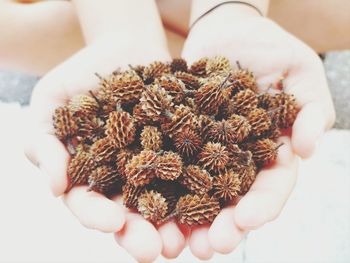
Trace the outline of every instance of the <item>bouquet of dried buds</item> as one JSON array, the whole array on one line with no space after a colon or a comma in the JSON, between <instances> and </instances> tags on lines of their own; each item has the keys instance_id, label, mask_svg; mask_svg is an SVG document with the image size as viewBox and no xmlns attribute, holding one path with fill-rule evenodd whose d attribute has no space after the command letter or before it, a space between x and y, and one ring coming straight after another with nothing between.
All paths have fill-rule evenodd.
<instances>
[{"instance_id":1,"label":"bouquet of dried buds","mask_svg":"<svg viewBox=\"0 0 350 263\"><path fill-rule=\"evenodd\" d=\"M156 224L161 223L174 216L179 223L191 226L211 223L224 206L234 202L248 191L260 169L276 160L279 145L275 141L280 135L281 130L292 126L297 114L296 102L293 96L280 90L274 93L270 91L259 92L253 73L237 64L237 69L231 68L229 61L224 57L218 56L211 59L204 57L189 67L184 59L174 59L171 63L154 62L146 66L138 65L124 71L117 70L107 77L100 77L100 86L96 91L74 96L67 105L55 109L53 119L56 135L66 146L71 155L68 171L69 185L68 191L76 185L88 185L88 191L96 191L109 197L118 194L122 194L125 207L137 210L147 219Z\"/></svg>"}]
</instances>

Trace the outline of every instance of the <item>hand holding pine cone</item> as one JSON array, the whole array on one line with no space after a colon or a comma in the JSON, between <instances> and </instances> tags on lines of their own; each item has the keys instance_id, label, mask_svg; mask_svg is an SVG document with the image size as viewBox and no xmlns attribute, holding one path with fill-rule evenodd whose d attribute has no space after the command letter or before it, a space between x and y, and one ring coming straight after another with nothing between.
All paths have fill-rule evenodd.
<instances>
[{"instance_id":1,"label":"hand holding pine cone","mask_svg":"<svg viewBox=\"0 0 350 263\"><path fill-rule=\"evenodd\" d=\"M294 96L283 91L276 94L268 93L258 93L258 85L252 72L238 65L238 69L232 69L227 58L218 56L214 58L203 58L190 66L182 59L174 59L171 63L155 62L145 66L138 65L126 71L116 71L104 78L100 76L100 86L98 90L89 94L79 94L71 99L68 105L57 108L52 117L56 135L67 147L72 156L68 169L69 186L67 191L77 185L89 185L88 190L99 192L109 197L118 194L122 194L125 207L139 211L146 219L156 224L162 223L171 217L176 217L179 223L190 225L197 225L211 223L223 207L245 194L253 183L259 170L276 159L280 145L275 142L282 130L292 126L297 114L297 110Z\"/></svg>"}]
</instances>

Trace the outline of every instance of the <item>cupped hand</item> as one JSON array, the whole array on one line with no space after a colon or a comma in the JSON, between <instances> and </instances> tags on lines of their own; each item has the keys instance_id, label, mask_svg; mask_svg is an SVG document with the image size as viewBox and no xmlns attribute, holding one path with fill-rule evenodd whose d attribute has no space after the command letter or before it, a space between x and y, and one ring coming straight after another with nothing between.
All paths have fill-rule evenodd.
<instances>
[{"instance_id":1,"label":"cupped hand","mask_svg":"<svg viewBox=\"0 0 350 263\"><path fill-rule=\"evenodd\" d=\"M65 62L57 67L40 80L33 92L30 110L37 129L36 139L30 141L30 146L27 150L28 157L39 166L41 170L48 175L51 187L55 196L63 196L64 202L81 223L88 228L95 229L105 232L116 232L115 236L118 243L140 262L146 262L153 261L161 252L166 257L176 257L182 250L185 245L185 237L174 222L169 222L156 229L152 224L145 220L139 215L124 208L120 201L120 197L115 200L111 200L98 193L88 192L86 186L75 187L67 193L67 168L70 157L64 145L55 137L52 122L52 115L56 107L66 104L71 97L77 94L86 93L97 88L99 80L94 73L98 73L103 76L109 74L118 68L127 68L129 64L134 65L150 63L155 60L166 61L170 60L167 48L160 44L154 43L150 40L141 41L128 41L121 39L106 38L94 42L77 53Z\"/></svg>"},{"instance_id":2,"label":"cupped hand","mask_svg":"<svg viewBox=\"0 0 350 263\"><path fill-rule=\"evenodd\" d=\"M257 16L255 10L239 10L228 6L220 7L199 21L192 29L185 43L183 57L191 63L203 57L213 57L219 54L230 59L233 66L238 60L243 68L249 68L255 75L261 91L266 90L270 84L284 76L284 91L295 95L299 110L297 117L293 126L291 136L281 138L285 145L279 149L279 154L276 164L270 168L261 170L250 190L239 202L236 207L228 207L221 212L210 227L203 227L193 231L190 240L190 247L194 255L202 259L210 258L213 252L228 253L233 250L249 230L255 229L277 217L281 211L294 186L297 177L298 155L304 158L309 157L313 152L323 133L334 124L335 114L322 63L317 54L305 44L267 18Z\"/></svg>"}]
</instances>

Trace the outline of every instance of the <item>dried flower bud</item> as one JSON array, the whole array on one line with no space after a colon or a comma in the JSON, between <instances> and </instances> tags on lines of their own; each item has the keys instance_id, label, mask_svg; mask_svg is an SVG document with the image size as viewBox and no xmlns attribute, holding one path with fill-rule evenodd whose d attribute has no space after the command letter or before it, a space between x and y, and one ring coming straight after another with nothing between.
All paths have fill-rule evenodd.
<instances>
[{"instance_id":1,"label":"dried flower bud","mask_svg":"<svg viewBox=\"0 0 350 263\"><path fill-rule=\"evenodd\" d=\"M72 136L76 135L77 131L78 131L78 127L72 114L68 107L65 106L56 108L53 117L53 124L55 131L55 135L61 140L65 140L72 137Z\"/></svg>"},{"instance_id":2,"label":"dried flower bud","mask_svg":"<svg viewBox=\"0 0 350 263\"><path fill-rule=\"evenodd\" d=\"M88 191L92 191L91 190L102 193L106 193L109 190L117 183L121 181L121 177L111 166L103 165L102 165L93 170L90 175L88 179L88 182L89 186Z\"/></svg>"},{"instance_id":3,"label":"dried flower bud","mask_svg":"<svg viewBox=\"0 0 350 263\"><path fill-rule=\"evenodd\" d=\"M124 111L114 111L116 112L111 112L107 121L106 128L106 134L114 144L115 144L116 148L123 148L133 142L136 130L134 124L133 119L130 114Z\"/></svg>"},{"instance_id":4,"label":"dried flower bud","mask_svg":"<svg viewBox=\"0 0 350 263\"><path fill-rule=\"evenodd\" d=\"M156 223L159 222L166 216L168 208L166 200L160 193L150 190L152 191L146 191L141 195L140 196L138 200L138 210L144 218L151 221Z\"/></svg>"},{"instance_id":5,"label":"dried flower bud","mask_svg":"<svg viewBox=\"0 0 350 263\"><path fill-rule=\"evenodd\" d=\"M210 172L218 173L219 172L225 169L226 166L229 162L229 153L226 148L227 147L223 146L219 143L213 143L209 142L204 146L202 151L199 156L199 160L198 163L203 166L202 167Z\"/></svg>"},{"instance_id":6,"label":"dried flower bud","mask_svg":"<svg viewBox=\"0 0 350 263\"><path fill-rule=\"evenodd\" d=\"M240 186L241 182L239 176L239 174L235 173L231 170L214 177L213 182L214 195L215 197L224 201L229 201L234 199L237 197L240 190Z\"/></svg>"},{"instance_id":7,"label":"dried flower bud","mask_svg":"<svg viewBox=\"0 0 350 263\"><path fill-rule=\"evenodd\" d=\"M248 113L247 118L249 123L251 127L251 134L256 137L260 136L269 129L271 125L271 121L270 117L266 111L263 109L257 108Z\"/></svg>"},{"instance_id":8,"label":"dried flower bud","mask_svg":"<svg viewBox=\"0 0 350 263\"><path fill-rule=\"evenodd\" d=\"M189 165L185 170L182 176L179 178L179 182L189 190L194 193L199 194L205 194L209 192L212 188L212 178L207 171L202 169L198 166L193 165Z\"/></svg>"},{"instance_id":9,"label":"dried flower bud","mask_svg":"<svg viewBox=\"0 0 350 263\"><path fill-rule=\"evenodd\" d=\"M177 58L173 59L170 65L171 69L171 72L174 73L179 71L183 72L187 72L188 70L188 68L186 60L185 60L181 58Z\"/></svg>"},{"instance_id":10,"label":"dried flower bud","mask_svg":"<svg viewBox=\"0 0 350 263\"><path fill-rule=\"evenodd\" d=\"M145 150L152 150L156 152L158 152L160 149L161 151L162 143L162 136L161 132L159 132L157 127L149 126L145 126L142 131L141 134L141 144Z\"/></svg>"},{"instance_id":11,"label":"dried flower bud","mask_svg":"<svg viewBox=\"0 0 350 263\"><path fill-rule=\"evenodd\" d=\"M219 203L217 199L213 197L209 197L208 195L201 196L197 195L187 195L180 198L177 204L176 210L178 219L181 224L185 224L189 226L207 224L213 222L213 221L220 211L220 207Z\"/></svg>"},{"instance_id":12,"label":"dried flower bud","mask_svg":"<svg viewBox=\"0 0 350 263\"><path fill-rule=\"evenodd\" d=\"M177 154L172 152L165 152L163 155L158 157L156 163L156 167L155 172L157 177L164 180L174 180L179 177L182 171L182 161L181 157Z\"/></svg>"},{"instance_id":13,"label":"dried flower bud","mask_svg":"<svg viewBox=\"0 0 350 263\"><path fill-rule=\"evenodd\" d=\"M129 182L136 186L141 186L150 183L155 176L155 169L157 160L157 156L155 152L149 150L145 150L140 153L140 154L133 156L133 157L128 163L125 168L125 172Z\"/></svg>"}]
</instances>

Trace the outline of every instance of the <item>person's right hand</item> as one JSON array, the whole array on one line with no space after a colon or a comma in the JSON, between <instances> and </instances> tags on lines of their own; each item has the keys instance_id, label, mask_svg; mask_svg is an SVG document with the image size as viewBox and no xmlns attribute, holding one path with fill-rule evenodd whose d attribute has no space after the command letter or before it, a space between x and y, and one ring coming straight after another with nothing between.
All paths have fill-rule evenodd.
<instances>
[{"instance_id":1,"label":"person's right hand","mask_svg":"<svg viewBox=\"0 0 350 263\"><path fill-rule=\"evenodd\" d=\"M126 69L128 64L134 65L150 63L155 60L169 61L170 57L165 43L157 43L152 40L134 41L118 39L112 37L96 41L86 47L43 77L34 89L30 109L38 129L36 140L30 140L31 145L26 153L48 176L52 190L55 196L63 196L64 202L81 223L88 228L95 229L105 232L115 232L116 241L129 252L133 257L142 262L148 262L154 260L161 252L166 257L176 257L182 250L185 245L185 237L175 223L171 222L165 224L157 229L140 215L130 212L120 204L120 198L113 200L108 199L102 195L94 192L87 192L87 186L75 187L67 193L67 167L70 157L64 145L55 137L52 122L53 111L56 107L66 104L71 97L77 94L86 93L97 88L99 79L93 74L97 72L103 76L108 74L120 67Z\"/></svg>"}]
</instances>

